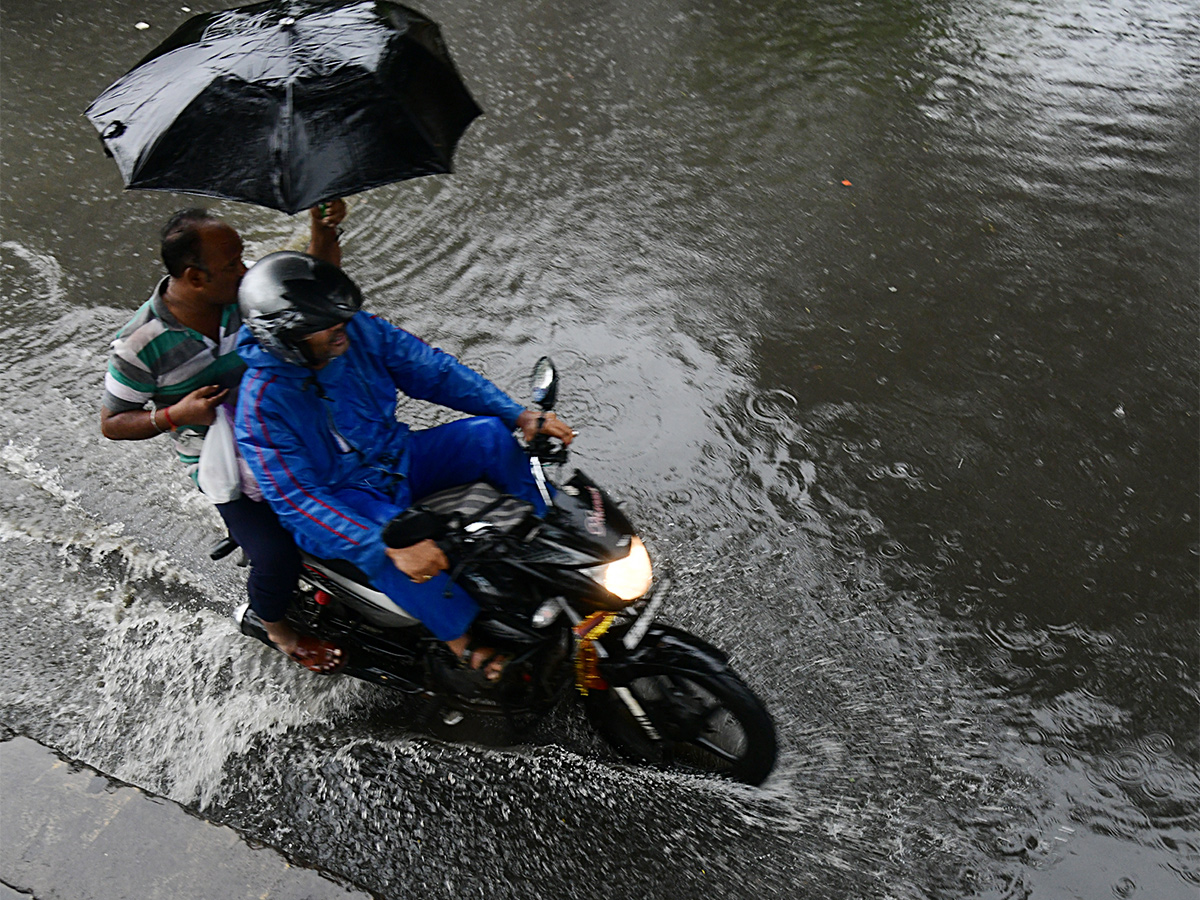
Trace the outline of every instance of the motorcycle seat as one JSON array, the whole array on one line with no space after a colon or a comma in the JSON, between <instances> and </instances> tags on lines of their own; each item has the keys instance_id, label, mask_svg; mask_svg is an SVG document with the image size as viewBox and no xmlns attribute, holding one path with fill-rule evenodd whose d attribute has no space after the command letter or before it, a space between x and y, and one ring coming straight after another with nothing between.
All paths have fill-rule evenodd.
<instances>
[{"instance_id":1,"label":"motorcycle seat","mask_svg":"<svg viewBox=\"0 0 1200 900\"><path fill-rule=\"evenodd\" d=\"M336 573L361 585L368 587L373 587L370 580L362 570L345 559L325 559L313 556L314 561Z\"/></svg>"}]
</instances>

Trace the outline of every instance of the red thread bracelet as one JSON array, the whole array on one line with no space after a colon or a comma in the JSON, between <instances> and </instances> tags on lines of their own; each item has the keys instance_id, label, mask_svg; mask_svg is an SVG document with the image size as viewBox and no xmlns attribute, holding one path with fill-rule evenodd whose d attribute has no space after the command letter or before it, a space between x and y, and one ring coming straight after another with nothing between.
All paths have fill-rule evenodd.
<instances>
[{"instance_id":1,"label":"red thread bracelet","mask_svg":"<svg viewBox=\"0 0 1200 900\"><path fill-rule=\"evenodd\" d=\"M170 415L170 407L163 407L163 412L166 420L170 429L174 431L177 426L173 421Z\"/></svg>"}]
</instances>

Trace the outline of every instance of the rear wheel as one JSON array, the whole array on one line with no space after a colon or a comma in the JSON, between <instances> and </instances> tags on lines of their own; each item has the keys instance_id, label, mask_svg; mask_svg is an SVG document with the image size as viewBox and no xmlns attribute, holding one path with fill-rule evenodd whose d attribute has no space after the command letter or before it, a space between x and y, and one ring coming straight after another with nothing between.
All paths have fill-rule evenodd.
<instances>
[{"instance_id":1,"label":"rear wheel","mask_svg":"<svg viewBox=\"0 0 1200 900\"><path fill-rule=\"evenodd\" d=\"M666 768L720 775L749 784L759 785L772 770L776 755L774 723L758 699L733 671L716 674L678 671L664 666L661 671L635 678L626 685L590 691L585 701L588 714L596 728L628 758Z\"/></svg>"}]
</instances>

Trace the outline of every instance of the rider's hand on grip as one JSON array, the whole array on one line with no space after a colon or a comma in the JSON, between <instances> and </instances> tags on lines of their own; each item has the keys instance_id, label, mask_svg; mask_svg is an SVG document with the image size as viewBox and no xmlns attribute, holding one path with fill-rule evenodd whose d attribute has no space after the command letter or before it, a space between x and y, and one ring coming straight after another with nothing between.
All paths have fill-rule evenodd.
<instances>
[{"instance_id":1,"label":"rider's hand on grip","mask_svg":"<svg viewBox=\"0 0 1200 900\"><path fill-rule=\"evenodd\" d=\"M441 518L431 511L423 507L411 507L392 519L383 529L382 540L389 548L402 548L411 546L428 539L436 540L444 536L446 530Z\"/></svg>"}]
</instances>

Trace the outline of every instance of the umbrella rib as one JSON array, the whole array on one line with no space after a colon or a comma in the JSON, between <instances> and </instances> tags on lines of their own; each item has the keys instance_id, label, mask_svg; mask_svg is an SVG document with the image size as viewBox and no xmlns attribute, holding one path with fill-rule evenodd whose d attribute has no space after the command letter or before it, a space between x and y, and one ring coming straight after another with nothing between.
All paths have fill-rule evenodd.
<instances>
[{"instance_id":1,"label":"umbrella rib","mask_svg":"<svg viewBox=\"0 0 1200 900\"><path fill-rule=\"evenodd\" d=\"M285 99L281 115L280 162L280 186L281 198L285 204L290 204L292 191L291 178L291 130L294 111L293 98L293 79L289 76L285 83Z\"/></svg>"},{"instance_id":2,"label":"umbrella rib","mask_svg":"<svg viewBox=\"0 0 1200 900\"><path fill-rule=\"evenodd\" d=\"M280 184L281 198L286 206L290 206L292 198L292 177L291 165L292 143L292 124L294 117L294 66L289 63L289 73L285 82L285 96L283 108L281 112L280 167ZM290 61L294 57L296 46L296 35L293 21L289 15L281 24L286 38L286 52Z\"/></svg>"}]
</instances>

